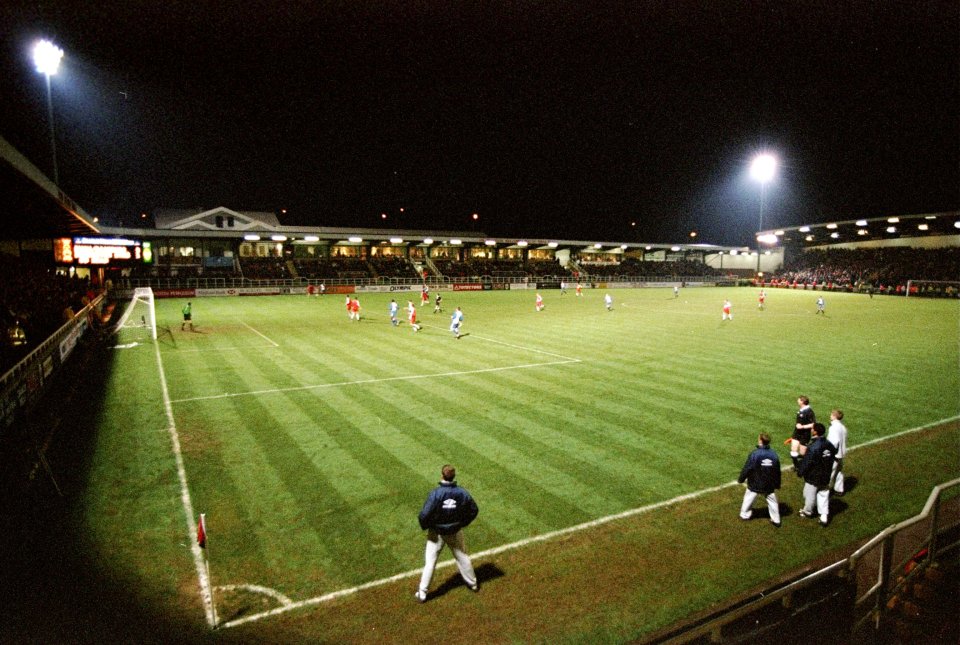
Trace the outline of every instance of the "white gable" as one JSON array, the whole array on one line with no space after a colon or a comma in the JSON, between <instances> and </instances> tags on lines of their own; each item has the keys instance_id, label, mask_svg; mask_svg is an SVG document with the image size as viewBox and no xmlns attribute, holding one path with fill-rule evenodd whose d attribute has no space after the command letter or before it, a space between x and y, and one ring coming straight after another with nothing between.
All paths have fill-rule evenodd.
<instances>
[{"instance_id":1,"label":"white gable","mask_svg":"<svg viewBox=\"0 0 960 645\"><path fill-rule=\"evenodd\" d=\"M225 207L217 207L212 209L199 212L192 210L159 209L154 213L155 228L159 230L238 231L274 229L280 225L275 214L268 212L238 212Z\"/></svg>"}]
</instances>

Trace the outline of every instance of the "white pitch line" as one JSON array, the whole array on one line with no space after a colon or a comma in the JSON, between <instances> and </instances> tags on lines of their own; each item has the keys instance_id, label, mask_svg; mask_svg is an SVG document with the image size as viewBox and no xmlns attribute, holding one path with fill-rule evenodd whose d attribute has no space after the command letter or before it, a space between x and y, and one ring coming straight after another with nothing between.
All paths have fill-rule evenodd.
<instances>
[{"instance_id":1,"label":"white pitch line","mask_svg":"<svg viewBox=\"0 0 960 645\"><path fill-rule=\"evenodd\" d=\"M275 343L271 345L256 345L234 346L188 349L183 349L169 350L177 353L200 352L240 351L244 351L253 349L257 349L269 347L279 347Z\"/></svg>"},{"instance_id":2,"label":"white pitch line","mask_svg":"<svg viewBox=\"0 0 960 645\"><path fill-rule=\"evenodd\" d=\"M525 369L580 362L578 358L564 360L499 367L439 373L397 376L393 377L377 378L321 384L233 393L179 399L170 401L172 403L180 403L260 395L321 389L398 381L426 379L487 373L512 370Z\"/></svg>"},{"instance_id":3,"label":"white pitch line","mask_svg":"<svg viewBox=\"0 0 960 645\"><path fill-rule=\"evenodd\" d=\"M486 341L529 352L538 353L562 359L569 362L581 362L581 359L574 358L539 349L517 345L487 337L477 335L467 330L464 335ZM421 326L439 329L444 329L440 326L430 325L425 324Z\"/></svg>"},{"instance_id":4,"label":"white pitch line","mask_svg":"<svg viewBox=\"0 0 960 645\"><path fill-rule=\"evenodd\" d=\"M244 321L240 321L242 325L243 325L252 331L266 340L275 347L279 347L279 344L274 341L262 333L245 322Z\"/></svg>"},{"instance_id":5,"label":"white pitch line","mask_svg":"<svg viewBox=\"0 0 960 645\"><path fill-rule=\"evenodd\" d=\"M186 517L188 537L199 581L201 594L207 621L211 628L215 627L217 622L210 580L206 570L202 552L195 538L197 534L197 529L179 438L174 418L173 411L159 347L159 343L154 343L155 353L161 385L164 408L168 423L168 432L170 436L181 490L181 500Z\"/></svg>"},{"instance_id":6,"label":"white pitch line","mask_svg":"<svg viewBox=\"0 0 960 645\"><path fill-rule=\"evenodd\" d=\"M658 502L539 535L471 554L471 559L476 560L581 531L690 500L740 485L735 480L720 485L696 491ZM285 613L297 609L320 604L365 590L421 575L422 569L415 569L353 587L340 590L316 597L294 602L263 612L226 622L219 626L225 628L232 627ZM960 420L960 416L952 417L882 437L849 448L847 452L925 430L935 426ZM437 563L437 568L448 567L455 564L455 560L450 559ZM792 465L781 469L787 471L794 469Z\"/></svg>"}]
</instances>

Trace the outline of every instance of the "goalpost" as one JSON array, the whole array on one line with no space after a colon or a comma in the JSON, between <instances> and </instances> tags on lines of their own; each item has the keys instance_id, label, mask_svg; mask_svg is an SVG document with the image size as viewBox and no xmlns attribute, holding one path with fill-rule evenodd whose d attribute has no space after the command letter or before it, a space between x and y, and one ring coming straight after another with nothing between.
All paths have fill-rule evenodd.
<instances>
[{"instance_id":1,"label":"goalpost","mask_svg":"<svg viewBox=\"0 0 960 645\"><path fill-rule=\"evenodd\" d=\"M121 329L144 330L148 332L151 339L156 340L157 336L154 297L151 287L140 287L135 289L131 300L123 314L113 328L113 334L119 333Z\"/></svg>"},{"instance_id":2,"label":"goalpost","mask_svg":"<svg viewBox=\"0 0 960 645\"><path fill-rule=\"evenodd\" d=\"M908 280L905 296L908 297L912 295L919 296L948 297L957 297L960 292L960 281L911 280Z\"/></svg>"}]
</instances>

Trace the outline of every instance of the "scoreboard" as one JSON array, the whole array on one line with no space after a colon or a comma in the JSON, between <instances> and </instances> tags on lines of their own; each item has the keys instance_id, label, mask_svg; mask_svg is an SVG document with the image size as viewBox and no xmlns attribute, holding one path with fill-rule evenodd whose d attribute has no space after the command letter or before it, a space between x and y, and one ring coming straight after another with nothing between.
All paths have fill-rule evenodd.
<instances>
[{"instance_id":1,"label":"scoreboard","mask_svg":"<svg viewBox=\"0 0 960 645\"><path fill-rule=\"evenodd\" d=\"M106 265L129 265L137 263L153 263L151 242L119 237L87 237L59 238L54 240L54 258L58 264L107 266Z\"/></svg>"}]
</instances>

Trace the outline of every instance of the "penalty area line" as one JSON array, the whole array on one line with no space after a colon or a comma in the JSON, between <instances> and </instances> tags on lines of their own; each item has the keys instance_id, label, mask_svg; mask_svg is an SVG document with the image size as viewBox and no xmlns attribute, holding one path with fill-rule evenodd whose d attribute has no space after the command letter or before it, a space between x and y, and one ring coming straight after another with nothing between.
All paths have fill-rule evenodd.
<instances>
[{"instance_id":1,"label":"penalty area line","mask_svg":"<svg viewBox=\"0 0 960 645\"><path fill-rule=\"evenodd\" d=\"M471 554L471 559L475 561L502 553L600 526L608 523L642 514L694 499L740 485L736 480L696 491L579 524L528 538ZM282 614L297 609L318 605L362 591L419 576L423 570L418 568L323 595L294 602L266 611L225 622L218 627L225 628L233 627ZM947 423L960 420L958 415L882 437L848 448L851 451L925 430ZM437 563L436 569L454 566L455 560L449 559ZM787 466L783 470L792 470L793 466Z\"/></svg>"},{"instance_id":2,"label":"penalty area line","mask_svg":"<svg viewBox=\"0 0 960 645\"><path fill-rule=\"evenodd\" d=\"M581 362L579 358L508 366L436 373L365 379L332 383L301 386L286 388L281 388L195 397L172 400L171 403L181 403L251 396L323 389L360 385L376 384L397 381L406 381L490 373L513 370L526 369Z\"/></svg>"},{"instance_id":3,"label":"penalty area line","mask_svg":"<svg viewBox=\"0 0 960 645\"><path fill-rule=\"evenodd\" d=\"M470 337L524 351L546 355L561 359L570 362L581 362L581 359L574 358L535 348L517 345L485 336L480 336L468 331ZM444 329L440 326L423 324L422 326L437 329Z\"/></svg>"}]
</instances>

